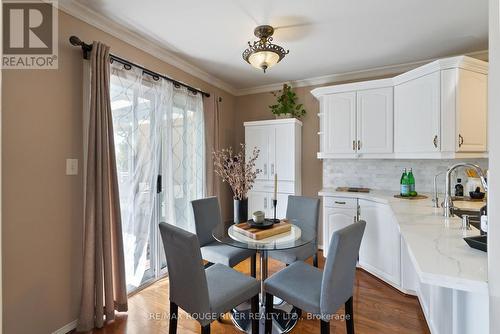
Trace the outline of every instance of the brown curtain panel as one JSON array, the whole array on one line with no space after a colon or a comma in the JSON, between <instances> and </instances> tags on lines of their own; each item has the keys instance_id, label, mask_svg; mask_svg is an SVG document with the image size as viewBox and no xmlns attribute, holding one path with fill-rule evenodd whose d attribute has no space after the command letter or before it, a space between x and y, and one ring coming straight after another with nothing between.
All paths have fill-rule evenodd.
<instances>
[{"instance_id":1,"label":"brown curtain panel","mask_svg":"<svg viewBox=\"0 0 500 334\"><path fill-rule=\"evenodd\" d=\"M119 198L114 145L110 93L109 47L99 42L94 42L90 56L90 110L87 130L88 146L86 152L85 204L84 221L84 256L83 279L81 307L78 324L78 331L88 331L95 327L103 327L105 321L113 320L115 311L127 311L127 301L124 258Z\"/></svg>"},{"instance_id":2,"label":"brown curtain panel","mask_svg":"<svg viewBox=\"0 0 500 334\"><path fill-rule=\"evenodd\" d=\"M204 97L204 116L205 138L205 170L206 196L215 196L219 197L220 193L220 180L214 171L213 157L212 152L219 150L219 135L220 113L220 107L223 99L213 94L209 97Z\"/></svg>"}]
</instances>

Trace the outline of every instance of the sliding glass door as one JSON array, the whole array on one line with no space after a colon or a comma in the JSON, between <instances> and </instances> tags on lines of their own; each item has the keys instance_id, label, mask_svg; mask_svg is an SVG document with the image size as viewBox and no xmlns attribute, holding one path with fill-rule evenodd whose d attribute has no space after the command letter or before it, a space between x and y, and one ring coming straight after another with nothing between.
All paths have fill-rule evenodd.
<instances>
[{"instance_id":1,"label":"sliding glass door","mask_svg":"<svg viewBox=\"0 0 500 334\"><path fill-rule=\"evenodd\" d=\"M166 263L157 223L163 221L192 230L192 214L189 201L203 196L203 170L204 166L203 117L201 97L195 96L188 92L174 87L171 83L155 79L136 68L126 69L120 64L111 64L111 97L116 155L123 229L127 288L130 293L165 273Z\"/></svg>"}]
</instances>

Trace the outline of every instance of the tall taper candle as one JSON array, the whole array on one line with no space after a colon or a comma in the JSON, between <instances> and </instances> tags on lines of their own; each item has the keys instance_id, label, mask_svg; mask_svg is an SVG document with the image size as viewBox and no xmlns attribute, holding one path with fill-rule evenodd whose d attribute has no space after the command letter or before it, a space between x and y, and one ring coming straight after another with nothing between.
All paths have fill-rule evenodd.
<instances>
[{"instance_id":1,"label":"tall taper candle","mask_svg":"<svg viewBox=\"0 0 500 334\"><path fill-rule=\"evenodd\" d=\"M277 174L273 175L275 176L274 181L274 199L277 200L277 183L278 181Z\"/></svg>"}]
</instances>

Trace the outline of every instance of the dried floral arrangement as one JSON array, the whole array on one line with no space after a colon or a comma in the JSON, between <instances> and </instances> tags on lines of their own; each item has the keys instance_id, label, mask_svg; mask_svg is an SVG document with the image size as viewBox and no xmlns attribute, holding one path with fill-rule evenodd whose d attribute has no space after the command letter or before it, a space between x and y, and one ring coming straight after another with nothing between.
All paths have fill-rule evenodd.
<instances>
[{"instance_id":1,"label":"dried floral arrangement","mask_svg":"<svg viewBox=\"0 0 500 334\"><path fill-rule=\"evenodd\" d=\"M236 200L242 200L247 199L247 194L252 188L257 176L261 171L261 170L255 168L255 164L260 152L261 151L254 146L251 157L245 158L245 144L240 144L241 148L239 152L235 153L231 148L223 149L219 151L213 152L214 167L215 173L221 177L223 181L228 183L233 192L233 198Z\"/></svg>"}]
</instances>

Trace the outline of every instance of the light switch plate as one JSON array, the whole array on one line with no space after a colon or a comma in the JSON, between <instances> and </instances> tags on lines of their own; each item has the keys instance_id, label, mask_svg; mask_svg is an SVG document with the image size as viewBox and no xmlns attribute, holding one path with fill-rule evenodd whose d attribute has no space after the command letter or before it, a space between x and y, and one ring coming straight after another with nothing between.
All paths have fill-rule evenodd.
<instances>
[{"instance_id":1,"label":"light switch plate","mask_svg":"<svg viewBox=\"0 0 500 334\"><path fill-rule=\"evenodd\" d=\"M78 175L78 159L66 159L66 175Z\"/></svg>"}]
</instances>

